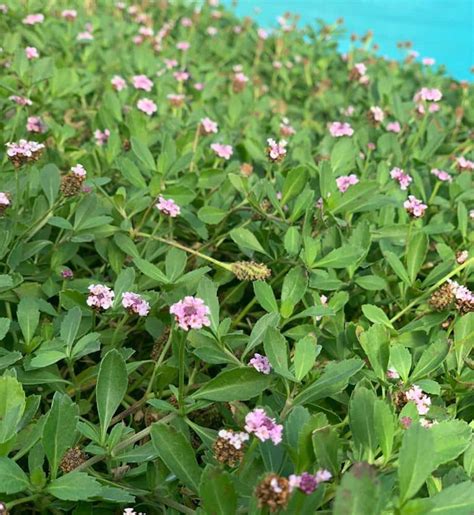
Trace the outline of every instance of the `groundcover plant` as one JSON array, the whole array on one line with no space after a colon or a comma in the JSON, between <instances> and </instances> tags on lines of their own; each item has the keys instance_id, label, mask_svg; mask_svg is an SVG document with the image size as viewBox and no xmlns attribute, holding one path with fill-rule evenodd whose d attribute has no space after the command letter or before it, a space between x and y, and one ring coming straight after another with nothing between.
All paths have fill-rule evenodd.
<instances>
[{"instance_id":1,"label":"groundcover plant","mask_svg":"<svg viewBox=\"0 0 474 515\"><path fill-rule=\"evenodd\" d=\"M0 513L173 513L222 515L239 513L432 514L468 515L474 513L472 421L473 415L474 270L473 105L470 84L451 80L428 59L420 61L408 43L399 43L404 56L398 63L375 56L371 33L356 37L348 54L340 55L336 48L343 22L297 29L295 17L284 15L273 32L261 29L250 19L239 20L215 1L202 5L162 1L124 2L11 1L0 6L0 107L1 111L0 232Z\"/></svg>"}]
</instances>

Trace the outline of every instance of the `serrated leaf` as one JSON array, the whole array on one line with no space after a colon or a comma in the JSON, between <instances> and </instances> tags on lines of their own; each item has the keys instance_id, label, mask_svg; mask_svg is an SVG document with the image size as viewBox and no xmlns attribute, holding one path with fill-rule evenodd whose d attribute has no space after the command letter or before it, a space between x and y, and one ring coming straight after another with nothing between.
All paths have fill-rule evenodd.
<instances>
[{"instance_id":1,"label":"serrated leaf","mask_svg":"<svg viewBox=\"0 0 474 515\"><path fill-rule=\"evenodd\" d=\"M29 481L27 476L16 462L6 457L2 456L0 458L0 492L9 495L17 493L26 490L29 486Z\"/></svg>"},{"instance_id":2,"label":"serrated leaf","mask_svg":"<svg viewBox=\"0 0 474 515\"><path fill-rule=\"evenodd\" d=\"M67 501L77 501L86 500L100 495L102 491L102 487L98 481L84 472L73 472L70 473L53 480L47 487L47 491L56 498Z\"/></svg>"}]
</instances>

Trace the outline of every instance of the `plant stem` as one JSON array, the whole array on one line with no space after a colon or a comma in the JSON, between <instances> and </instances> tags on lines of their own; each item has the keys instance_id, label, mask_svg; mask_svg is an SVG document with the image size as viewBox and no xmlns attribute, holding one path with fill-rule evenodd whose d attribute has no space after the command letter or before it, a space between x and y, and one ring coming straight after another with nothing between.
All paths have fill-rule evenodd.
<instances>
[{"instance_id":1,"label":"plant stem","mask_svg":"<svg viewBox=\"0 0 474 515\"><path fill-rule=\"evenodd\" d=\"M185 412L185 408L184 404L185 398L185 339L181 337L178 343L178 359L179 373L178 396L178 403L180 414L184 416Z\"/></svg>"}]
</instances>

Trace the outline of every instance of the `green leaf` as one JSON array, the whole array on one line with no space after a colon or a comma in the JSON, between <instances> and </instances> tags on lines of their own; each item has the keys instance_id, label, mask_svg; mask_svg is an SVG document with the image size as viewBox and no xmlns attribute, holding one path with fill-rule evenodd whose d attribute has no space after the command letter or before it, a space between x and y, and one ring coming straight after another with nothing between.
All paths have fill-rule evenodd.
<instances>
[{"instance_id":1,"label":"green leaf","mask_svg":"<svg viewBox=\"0 0 474 515\"><path fill-rule=\"evenodd\" d=\"M42 444L50 465L50 471L52 478L56 477L60 461L67 449L71 448L75 441L75 436L79 413L78 406L70 399L68 395L57 392L54 395L52 405L43 428L42 439Z\"/></svg>"},{"instance_id":2,"label":"green leaf","mask_svg":"<svg viewBox=\"0 0 474 515\"><path fill-rule=\"evenodd\" d=\"M412 358L410 352L402 345L393 345L390 349L390 364L399 374L403 381L407 383L412 363Z\"/></svg>"},{"instance_id":3,"label":"green leaf","mask_svg":"<svg viewBox=\"0 0 474 515\"><path fill-rule=\"evenodd\" d=\"M181 277L185 269L187 261L187 256L186 252L176 248L170 248L166 255L165 262L165 266L166 274L172 282L176 281L180 277Z\"/></svg>"},{"instance_id":4,"label":"green leaf","mask_svg":"<svg viewBox=\"0 0 474 515\"><path fill-rule=\"evenodd\" d=\"M59 192L60 182L60 172L55 164L48 164L43 167L40 173L40 183L44 193L48 201L50 208L53 204L56 199Z\"/></svg>"},{"instance_id":5,"label":"green leaf","mask_svg":"<svg viewBox=\"0 0 474 515\"><path fill-rule=\"evenodd\" d=\"M342 213L353 213L368 210L374 210L374 208L379 207L374 202L380 202L380 197L377 197L376 193L378 189L378 184L371 182L373 183L360 183L352 186L344 193L339 195L335 208L331 211L334 215Z\"/></svg>"},{"instance_id":6,"label":"green leaf","mask_svg":"<svg viewBox=\"0 0 474 515\"><path fill-rule=\"evenodd\" d=\"M59 478L55 479L48 485L47 490L50 494L59 499L67 501L76 501L87 500L93 497L101 496L102 487L98 481L84 472L74 472L74 471Z\"/></svg>"},{"instance_id":7,"label":"green leaf","mask_svg":"<svg viewBox=\"0 0 474 515\"><path fill-rule=\"evenodd\" d=\"M406 258L406 264L408 276L412 285L416 279L417 275L423 264L427 253L429 240L425 233L421 232L417 232L412 235L408 243Z\"/></svg>"},{"instance_id":8,"label":"green leaf","mask_svg":"<svg viewBox=\"0 0 474 515\"><path fill-rule=\"evenodd\" d=\"M139 169L134 162L126 158L122 158L118 160L117 165L124 178L134 186L141 189L146 189L147 184L142 174Z\"/></svg>"},{"instance_id":9,"label":"green leaf","mask_svg":"<svg viewBox=\"0 0 474 515\"><path fill-rule=\"evenodd\" d=\"M462 483L455 484L443 489L442 491L428 498L418 499L413 500L407 503L401 511L401 515L472 515L474 512L474 484L470 481L466 481Z\"/></svg>"},{"instance_id":10,"label":"green leaf","mask_svg":"<svg viewBox=\"0 0 474 515\"><path fill-rule=\"evenodd\" d=\"M64 318L61 324L60 331L60 337L66 344L68 348L71 348L77 336L80 325L82 318L82 312L80 307L76 306L69 310Z\"/></svg>"},{"instance_id":11,"label":"green leaf","mask_svg":"<svg viewBox=\"0 0 474 515\"><path fill-rule=\"evenodd\" d=\"M203 505L206 514L211 515L234 515L237 511L237 496L233 482L229 473L216 467L208 466L202 474L199 492Z\"/></svg>"},{"instance_id":12,"label":"green leaf","mask_svg":"<svg viewBox=\"0 0 474 515\"><path fill-rule=\"evenodd\" d=\"M254 348L262 342L265 333L268 327L277 327L279 323L280 319L280 315L277 313L268 313L261 317L255 324L250 335L250 337L244 352L242 356L245 356Z\"/></svg>"},{"instance_id":13,"label":"green leaf","mask_svg":"<svg viewBox=\"0 0 474 515\"><path fill-rule=\"evenodd\" d=\"M311 334L296 342L294 354L294 367L296 380L300 382L313 367L322 347L316 344L316 337Z\"/></svg>"},{"instance_id":14,"label":"green leaf","mask_svg":"<svg viewBox=\"0 0 474 515\"><path fill-rule=\"evenodd\" d=\"M210 314L211 327L216 333L219 326L219 318L220 306L217 294L217 286L207 277L203 277L199 283L196 294L199 299L200 297L209 308Z\"/></svg>"},{"instance_id":15,"label":"green leaf","mask_svg":"<svg viewBox=\"0 0 474 515\"><path fill-rule=\"evenodd\" d=\"M294 379L288 368L288 347L286 339L276 328L269 327L266 332L264 338L264 348L266 355L275 371L277 373L289 379Z\"/></svg>"},{"instance_id":16,"label":"green leaf","mask_svg":"<svg viewBox=\"0 0 474 515\"><path fill-rule=\"evenodd\" d=\"M389 328L393 328L392 324L383 310L377 306L372 305L368 304L362 305L362 311L367 319L376 324L381 324Z\"/></svg>"},{"instance_id":17,"label":"green leaf","mask_svg":"<svg viewBox=\"0 0 474 515\"><path fill-rule=\"evenodd\" d=\"M330 162L333 172L340 175L353 169L355 164L355 159L357 151L351 138L341 138L334 146L331 152Z\"/></svg>"},{"instance_id":18,"label":"green leaf","mask_svg":"<svg viewBox=\"0 0 474 515\"><path fill-rule=\"evenodd\" d=\"M400 496L400 504L404 504L408 500L415 495L436 467L434 452L434 441L430 429L423 428L420 424L414 423L403 433L402 445L399 454L399 465L398 472Z\"/></svg>"},{"instance_id":19,"label":"green leaf","mask_svg":"<svg viewBox=\"0 0 474 515\"><path fill-rule=\"evenodd\" d=\"M26 400L22 385L16 378L8 375L4 375L0 377L0 444L8 441L16 434L17 428L25 410L26 404Z\"/></svg>"},{"instance_id":20,"label":"green leaf","mask_svg":"<svg viewBox=\"0 0 474 515\"><path fill-rule=\"evenodd\" d=\"M374 417L375 405L376 397L374 393L366 388L360 387L355 390L351 398L349 405L349 419L355 451L358 460L366 460L371 464L373 461L377 445Z\"/></svg>"},{"instance_id":21,"label":"green leaf","mask_svg":"<svg viewBox=\"0 0 474 515\"><path fill-rule=\"evenodd\" d=\"M115 293L114 303L114 307L121 305L123 292L124 293L132 290L135 279L135 271L133 267L127 267L122 270L117 277L113 289Z\"/></svg>"},{"instance_id":22,"label":"green leaf","mask_svg":"<svg viewBox=\"0 0 474 515\"><path fill-rule=\"evenodd\" d=\"M474 344L474 313L472 312L464 315L456 320L454 327L454 348L456 357L458 374L460 374L464 365L464 361L470 353Z\"/></svg>"},{"instance_id":23,"label":"green leaf","mask_svg":"<svg viewBox=\"0 0 474 515\"><path fill-rule=\"evenodd\" d=\"M363 462L354 464L350 470L344 474L340 486L337 488L333 511L334 515L378 515L382 513L382 486L377 474L376 468Z\"/></svg>"},{"instance_id":24,"label":"green leaf","mask_svg":"<svg viewBox=\"0 0 474 515\"><path fill-rule=\"evenodd\" d=\"M0 458L0 492L9 495L18 493L25 490L29 487L29 481L27 476L16 462L6 457L2 456Z\"/></svg>"},{"instance_id":25,"label":"green leaf","mask_svg":"<svg viewBox=\"0 0 474 515\"><path fill-rule=\"evenodd\" d=\"M197 493L198 490L202 472L196 460L194 451L188 439L180 432L173 428L158 423L153 425L151 432L152 441L154 446L160 457L171 472L187 486Z\"/></svg>"},{"instance_id":26,"label":"green leaf","mask_svg":"<svg viewBox=\"0 0 474 515\"><path fill-rule=\"evenodd\" d=\"M472 431L468 424L464 421L460 420L449 420L440 422L432 426L431 434L434 442L434 450L433 455L436 468L441 465L455 459L468 448L471 441Z\"/></svg>"},{"instance_id":27,"label":"green leaf","mask_svg":"<svg viewBox=\"0 0 474 515\"><path fill-rule=\"evenodd\" d=\"M134 257L134 263L141 272L148 277L160 283L168 284L169 282L168 278L165 275L158 267L147 261L138 257Z\"/></svg>"},{"instance_id":28,"label":"green leaf","mask_svg":"<svg viewBox=\"0 0 474 515\"><path fill-rule=\"evenodd\" d=\"M290 227L285 234L284 241L284 247L287 252L290 256L295 256L299 253L301 246L302 238L297 227Z\"/></svg>"},{"instance_id":29,"label":"green leaf","mask_svg":"<svg viewBox=\"0 0 474 515\"><path fill-rule=\"evenodd\" d=\"M299 166L288 173L283 184L282 197L280 202L282 206L295 197L302 191L307 184L307 171L305 166Z\"/></svg>"},{"instance_id":30,"label":"green leaf","mask_svg":"<svg viewBox=\"0 0 474 515\"><path fill-rule=\"evenodd\" d=\"M253 286L254 292L258 302L269 313L273 312L278 313L278 305L272 288L270 284L264 281L254 281Z\"/></svg>"},{"instance_id":31,"label":"green leaf","mask_svg":"<svg viewBox=\"0 0 474 515\"><path fill-rule=\"evenodd\" d=\"M384 256L393 270L402 281L409 286L411 285L411 281L407 271L398 257L393 252L387 251L384 252Z\"/></svg>"},{"instance_id":32,"label":"green leaf","mask_svg":"<svg viewBox=\"0 0 474 515\"><path fill-rule=\"evenodd\" d=\"M311 403L321 399L335 394L343 390L347 387L350 378L360 370L364 365L363 361L356 358L330 363L325 369L320 378L300 392L294 399L294 404L302 404Z\"/></svg>"},{"instance_id":33,"label":"green leaf","mask_svg":"<svg viewBox=\"0 0 474 515\"><path fill-rule=\"evenodd\" d=\"M375 373L380 380L385 380L385 375L388 367L390 343L390 337L387 330L383 324L375 324L366 331L359 334L359 341L368 358L371 365Z\"/></svg>"},{"instance_id":34,"label":"green leaf","mask_svg":"<svg viewBox=\"0 0 474 515\"><path fill-rule=\"evenodd\" d=\"M230 236L235 243L242 249L249 249L263 254L268 255L257 239L251 231L247 229L243 228L234 229L230 232Z\"/></svg>"},{"instance_id":35,"label":"green leaf","mask_svg":"<svg viewBox=\"0 0 474 515\"><path fill-rule=\"evenodd\" d=\"M226 402L236 400L248 400L257 396L269 386L271 379L268 375L261 374L254 369L249 367L243 367L223 371L194 393L192 397L196 399L202 399Z\"/></svg>"},{"instance_id":36,"label":"green leaf","mask_svg":"<svg viewBox=\"0 0 474 515\"><path fill-rule=\"evenodd\" d=\"M354 279L357 285L366 290L373 291L383 290L387 288L387 284L386 280L378 276L374 275L368 275L364 276L361 276Z\"/></svg>"},{"instance_id":37,"label":"green leaf","mask_svg":"<svg viewBox=\"0 0 474 515\"><path fill-rule=\"evenodd\" d=\"M386 463L390 459L392 452L394 439L396 428L396 424L394 415L389 405L382 399L375 400L374 415L374 425L378 442L384 456Z\"/></svg>"},{"instance_id":38,"label":"green leaf","mask_svg":"<svg viewBox=\"0 0 474 515\"><path fill-rule=\"evenodd\" d=\"M283 282L281 297L281 303L280 312L284 318L290 317L294 310L295 305L301 300L306 292L308 284L308 278L304 269L300 267L296 267L291 269L286 275Z\"/></svg>"},{"instance_id":39,"label":"green leaf","mask_svg":"<svg viewBox=\"0 0 474 515\"><path fill-rule=\"evenodd\" d=\"M125 362L122 356L117 350L113 349L107 353L101 362L97 379L96 392L96 399L100 423L101 433L101 441L104 442L111 419L122 401L128 386L128 376Z\"/></svg>"},{"instance_id":40,"label":"green leaf","mask_svg":"<svg viewBox=\"0 0 474 515\"><path fill-rule=\"evenodd\" d=\"M143 140L132 136L131 141L132 151L139 160L147 169L151 170L155 170L156 167L154 159L150 151L147 146L143 141Z\"/></svg>"},{"instance_id":41,"label":"green leaf","mask_svg":"<svg viewBox=\"0 0 474 515\"><path fill-rule=\"evenodd\" d=\"M215 225L219 223L226 217L227 213L225 210L216 207L210 206L204 206L200 208L197 214L199 219L203 222L210 225Z\"/></svg>"},{"instance_id":42,"label":"green leaf","mask_svg":"<svg viewBox=\"0 0 474 515\"><path fill-rule=\"evenodd\" d=\"M11 322L11 320L7 318L0 318L0 341L4 339L9 330Z\"/></svg>"},{"instance_id":43,"label":"green leaf","mask_svg":"<svg viewBox=\"0 0 474 515\"><path fill-rule=\"evenodd\" d=\"M17 319L26 344L30 343L37 328L40 316L37 300L31 297L24 297L19 302L17 310Z\"/></svg>"},{"instance_id":44,"label":"green leaf","mask_svg":"<svg viewBox=\"0 0 474 515\"><path fill-rule=\"evenodd\" d=\"M335 268L333 269L345 268L351 265L360 258L364 251L359 247L348 245L344 245L344 246L333 250L323 257L316 261L312 266L314 268Z\"/></svg>"},{"instance_id":45,"label":"green leaf","mask_svg":"<svg viewBox=\"0 0 474 515\"><path fill-rule=\"evenodd\" d=\"M56 363L62 359L66 358L66 354L62 351L52 350L42 350L40 349L37 354L37 355L32 358L29 365L33 368L43 368L55 363Z\"/></svg>"},{"instance_id":46,"label":"green leaf","mask_svg":"<svg viewBox=\"0 0 474 515\"><path fill-rule=\"evenodd\" d=\"M441 338L434 343L429 344L416 365L410 377L412 382L427 376L438 368L443 362L447 356L449 351L449 346L447 342L444 338Z\"/></svg>"}]
</instances>

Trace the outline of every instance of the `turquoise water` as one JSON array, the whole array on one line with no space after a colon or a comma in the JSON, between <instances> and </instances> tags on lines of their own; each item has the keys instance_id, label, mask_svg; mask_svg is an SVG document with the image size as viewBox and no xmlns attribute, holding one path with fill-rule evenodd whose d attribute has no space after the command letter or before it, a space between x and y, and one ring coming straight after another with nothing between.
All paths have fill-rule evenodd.
<instances>
[{"instance_id":1,"label":"turquoise water","mask_svg":"<svg viewBox=\"0 0 474 515\"><path fill-rule=\"evenodd\" d=\"M341 51L345 51L348 45L348 38L351 32L361 34L370 29L374 31L374 41L380 45L380 54L395 58L402 56L396 46L397 41L408 40L413 41L413 49L420 53L420 58L429 57L436 59L436 64L444 64L449 74L458 79L473 79L469 68L474 65L474 0L247 0L239 0L236 10L237 14L254 16L263 27L276 27L276 17L287 11L301 15L300 25L314 22L317 17L329 23L333 22L339 17L344 17L348 35L340 44ZM260 14L255 14L255 8L261 8Z\"/></svg>"}]
</instances>

